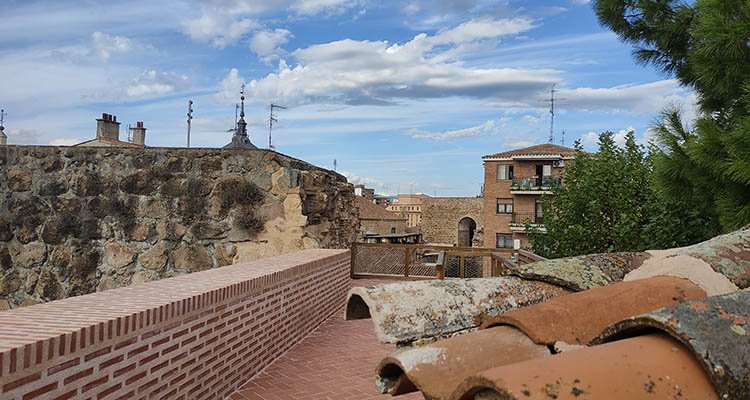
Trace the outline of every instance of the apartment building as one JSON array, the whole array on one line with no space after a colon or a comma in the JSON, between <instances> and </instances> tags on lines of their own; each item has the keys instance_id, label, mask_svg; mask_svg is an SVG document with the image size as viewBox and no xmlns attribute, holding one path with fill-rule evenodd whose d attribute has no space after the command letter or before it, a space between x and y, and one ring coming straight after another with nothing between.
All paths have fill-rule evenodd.
<instances>
[{"instance_id":1,"label":"apartment building","mask_svg":"<svg viewBox=\"0 0 750 400\"><path fill-rule=\"evenodd\" d=\"M540 200L543 194L551 194L551 188L560 182L561 173L566 163L574 159L575 149L552 144L543 144L484 156L484 202L483 206L484 220L484 247L503 248L520 248L529 245L525 232L525 224L528 222L544 231L544 219Z\"/></svg>"},{"instance_id":2,"label":"apartment building","mask_svg":"<svg viewBox=\"0 0 750 400\"><path fill-rule=\"evenodd\" d=\"M419 227L421 223L422 205L422 199L429 197L431 197L423 194L399 194L396 200L387 206L387 210L393 212L398 213L407 218L407 226L411 228Z\"/></svg>"}]
</instances>

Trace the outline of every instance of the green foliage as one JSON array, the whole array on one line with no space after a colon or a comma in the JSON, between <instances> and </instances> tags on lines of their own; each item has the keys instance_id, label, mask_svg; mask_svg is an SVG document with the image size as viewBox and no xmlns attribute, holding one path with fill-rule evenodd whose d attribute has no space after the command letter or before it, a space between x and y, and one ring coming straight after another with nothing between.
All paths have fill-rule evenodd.
<instances>
[{"instance_id":1,"label":"green foliage","mask_svg":"<svg viewBox=\"0 0 750 400\"><path fill-rule=\"evenodd\" d=\"M563 186L553 188L551 196L543 196L542 203L547 233L542 233L528 225L527 230L534 252L552 258L602 252L635 251L682 246L710 237L713 232L706 232L706 221L682 203L669 203L657 188L652 170L652 157L646 155L643 148L636 143L632 132L627 134L624 148L616 146L612 132L604 132L599 139L599 151L595 153L585 153L578 144L576 159L565 167Z\"/></svg>"},{"instance_id":2,"label":"green foliage","mask_svg":"<svg viewBox=\"0 0 750 400\"><path fill-rule=\"evenodd\" d=\"M674 74L681 83L692 88L697 92L703 113L689 130L685 127L677 110L666 110L654 127L657 135L656 144L650 149L654 170L654 192L667 203L683 209L689 226L700 220L705 226L695 226L697 239L707 234L736 229L750 223L750 0L696 0L692 2L673 0L596 0L595 9L601 23L613 30L622 40L633 45L636 59L645 64L650 64L662 71Z\"/></svg>"}]
</instances>

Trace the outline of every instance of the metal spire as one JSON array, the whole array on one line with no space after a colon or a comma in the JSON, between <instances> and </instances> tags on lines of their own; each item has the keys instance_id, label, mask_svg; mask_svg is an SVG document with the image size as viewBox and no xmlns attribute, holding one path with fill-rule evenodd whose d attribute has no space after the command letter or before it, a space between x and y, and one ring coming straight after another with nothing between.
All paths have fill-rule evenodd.
<instances>
[{"instance_id":1,"label":"metal spire","mask_svg":"<svg viewBox=\"0 0 750 400\"><path fill-rule=\"evenodd\" d=\"M4 118L5 114L4 109L0 109L0 145L6 145L7 143L7 136L4 132L5 129L4 124Z\"/></svg>"},{"instance_id":2,"label":"metal spire","mask_svg":"<svg viewBox=\"0 0 750 400\"><path fill-rule=\"evenodd\" d=\"M247 124L244 118L245 116L244 104L245 98L245 87L247 86L243 83L240 90L241 99L239 119L236 124L236 128L231 142L223 147L228 148L249 148L254 149L258 148L251 143L247 130Z\"/></svg>"}]
</instances>

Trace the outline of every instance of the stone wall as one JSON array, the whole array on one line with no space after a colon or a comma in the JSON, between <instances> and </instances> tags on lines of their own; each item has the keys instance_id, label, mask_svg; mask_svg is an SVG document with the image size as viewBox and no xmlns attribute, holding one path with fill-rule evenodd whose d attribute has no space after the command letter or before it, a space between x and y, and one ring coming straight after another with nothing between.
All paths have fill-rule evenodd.
<instances>
[{"instance_id":1,"label":"stone wall","mask_svg":"<svg viewBox=\"0 0 750 400\"><path fill-rule=\"evenodd\" d=\"M309 248L345 248L356 238L358 223L352 186L340 175L280 154L263 150L149 148L145 149L9 146L0 148L0 285L0 309L84 294Z\"/></svg>"},{"instance_id":2,"label":"stone wall","mask_svg":"<svg viewBox=\"0 0 750 400\"><path fill-rule=\"evenodd\" d=\"M439 244L456 245L458 241L458 229L459 221L466 217L472 218L476 224L476 231L472 246L481 247L482 241L483 213L483 199L476 197L439 197L433 198L427 197L422 200L422 219L421 228L424 242Z\"/></svg>"}]
</instances>

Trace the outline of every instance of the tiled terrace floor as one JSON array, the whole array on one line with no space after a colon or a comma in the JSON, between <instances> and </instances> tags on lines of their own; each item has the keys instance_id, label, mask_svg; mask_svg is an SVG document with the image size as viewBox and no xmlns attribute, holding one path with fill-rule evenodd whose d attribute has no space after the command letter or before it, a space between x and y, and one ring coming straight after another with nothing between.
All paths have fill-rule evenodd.
<instances>
[{"instance_id":1,"label":"tiled terrace floor","mask_svg":"<svg viewBox=\"0 0 750 400\"><path fill-rule=\"evenodd\" d=\"M379 394L374 387L375 369L380 360L394 349L394 345L385 345L378 342L375 336L371 320L344 321L342 308L307 337L231 396L230 400L319 400L328 399L333 400L388 399L392 396ZM367 286L385 282L369 280L353 280L352 286ZM403 400L423 399L418 392L398 397Z\"/></svg>"}]
</instances>

